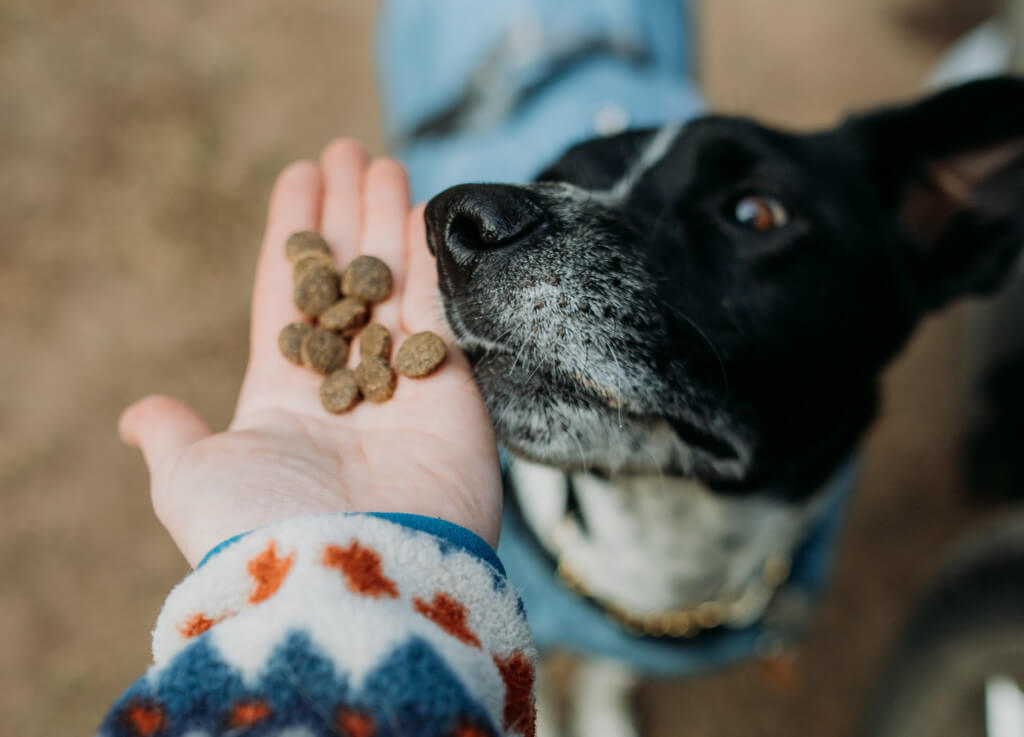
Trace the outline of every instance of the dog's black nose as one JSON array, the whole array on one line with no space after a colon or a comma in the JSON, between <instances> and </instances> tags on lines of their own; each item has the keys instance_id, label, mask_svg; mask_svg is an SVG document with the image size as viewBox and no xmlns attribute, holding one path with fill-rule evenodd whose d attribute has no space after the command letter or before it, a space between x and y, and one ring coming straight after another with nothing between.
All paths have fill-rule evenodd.
<instances>
[{"instance_id":1,"label":"dog's black nose","mask_svg":"<svg viewBox=\"0 0 1024 737\"><path fill-rule=\"evenodd\" d=\"M482 184L467 184L450 188L433 198L428 204L425 211L429 245L432 251L442 247L454 252L481 252L510 246L519 242L542 221L542 211L527 189L510 185Z\"/></svg>"}]
</instances>

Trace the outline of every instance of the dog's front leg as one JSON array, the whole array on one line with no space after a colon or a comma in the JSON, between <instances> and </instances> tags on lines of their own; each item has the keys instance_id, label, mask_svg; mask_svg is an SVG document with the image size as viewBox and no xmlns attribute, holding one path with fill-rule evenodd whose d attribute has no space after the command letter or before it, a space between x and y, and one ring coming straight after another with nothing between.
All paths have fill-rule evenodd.
<instances>
[{"instance_id":1,"label":"dog's front leg","mask_svg":"<svg viewBox=\"0 0 1024 737\"><path fill-rule=\"evenodd\" d=\"M637 737L639 733L633 703L633 695L639 680L637 673L627 665L615 660L596 658L584 658L580 662L571 690L568 719L570 737Z\"/></svg>"}]
</instances>

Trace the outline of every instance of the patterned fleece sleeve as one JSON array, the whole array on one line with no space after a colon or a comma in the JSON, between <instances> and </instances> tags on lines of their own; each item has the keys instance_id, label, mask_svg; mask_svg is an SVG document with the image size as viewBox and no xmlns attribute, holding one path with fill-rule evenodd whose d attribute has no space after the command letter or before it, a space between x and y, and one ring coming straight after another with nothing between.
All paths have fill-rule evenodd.
<instances>
[{"instance_id":1,"label":"patterned fleece sleeve","mask_svg":"<svg viewBox=\"0 0 1024 737\"><path fill-rule=\"evenodd\" d=\"M96 734L105 737L210 737L218 735L301 737L534 737L533 691L535 656L521 601L506 580L501 563L486 543L469 531L441 520L407 515L334 515L286 520L221 545L169 595L153 633L154 664L113 705Z\"/></svg>"}]
</instances>

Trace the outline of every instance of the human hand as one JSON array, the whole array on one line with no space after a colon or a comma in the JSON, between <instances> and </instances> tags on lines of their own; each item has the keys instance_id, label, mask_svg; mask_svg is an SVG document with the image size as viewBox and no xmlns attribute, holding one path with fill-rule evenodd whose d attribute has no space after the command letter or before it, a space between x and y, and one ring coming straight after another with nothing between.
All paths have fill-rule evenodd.
<instances>
[{"instance_id":1,"label":"human hand","mask_svg":"<svg viewBox=\"0 0 1024 737\"><path fill-rule=\"evenodd\" d=\"M422 206L410 211L406 174L397 162L381 158L370 164L360 145L343 139L326 147L319 164L298 161L280 174L270 201L267 226L257 269L252 308L250 359L234 418L227 431L214 434L192 408L171 398L147 396L126 409L119 422L122 439L143 452L150 474L152 500L156 514L193 567L206 552L228 537L286 518L311 514L361 511L402 512L442 518L472 530L496 547L500 522L500 476L493 429L466 359L454 346L437 299L437 268L426 246ZM291 232L316 229L327 239L339 268L360 254L375 255L389 265L394 275L394 294L373 308L373 320L387 326L397 346L411 333L429 329L447 338L450 356L436 374L424 380L400 378L393 398L380 405L364 401L349 413L333 416L321 407L318 392L322 377L283 358L276 343L281 327L303 318L293 304L291 270L283 245ZM358 362L357 342L349 352L349 367Z\"/></svg>"}]
</instances>

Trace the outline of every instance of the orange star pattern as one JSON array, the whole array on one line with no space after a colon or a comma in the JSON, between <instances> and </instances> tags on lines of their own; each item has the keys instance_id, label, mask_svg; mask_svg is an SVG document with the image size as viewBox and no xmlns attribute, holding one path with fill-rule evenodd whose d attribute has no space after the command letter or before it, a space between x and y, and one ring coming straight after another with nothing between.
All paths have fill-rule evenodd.
<instances>
[{"instance_id":1,"label":"orange star pattern","mask_svg":"<svg viewBox=\"0 0 1024 737\"><path fill-rule=\"evenodd\" d=\"M343 737L372 737L375 731L374 723L370 717L347 709L339 709L336 717L337 725Z\"/></svg>"},{"instance_id":2,"label":"orange star pattern","mask_svg":"<svg viewBox=\"0 0 1024 737\"><path fill-rule=\"evenodd\" d=\"M334 545L329 545L325 548L322 561L326 567L339 569L345 577L349 589L356 593L378 598L382 597L397 598L399 594L395 582L383 575L381 567L381 559L378 553L368 548L362 547L357 541L353 541L347 549Z\"/></svg>"},{"instance_id":3,"label":"orange star pattern","mask_svg":"<svg viewBox=\"0 0 1024 737\"><path fill-rule=\"evenodd\" d=\"M526 737L535 737L536 725L536 710L533 698L534 670L532 663L524 654L516 652L504 659L494 654L493 660L505 684L506 693L503 717L503 728L507 731L515 731Z\"/></svg>"},{"instance_id":4,"label":"orange star pattern","mask_svg":"<svg viewBox=\"0 0 1024 737\"><path fill-rule=\"evenodd\" d=\"M249 573L254 580L255 586L249 598L249 603L256 604L262 602L271 597L278 589L283 582L292 565L294 554L282 559L276 554L274 541L270 541L264 551L249 561L247 568Z\"/></svg>"},{"instance_id":5,"label":"orange star pattern","mask_svg":"<svg viewBox=\"0 0 1024 737\"><path fill-rule=\"evenodd\" d=\"M133 705L125 712L124 718L133 733L139 737L150 737L165 726L165 714L159 707L153 706Z\"/></svg>"},{"instance_id":6,"label":"orange star pattern","mask_svg":"<svg viewBox=\"0 0 1024 737\"><path fill-rule=\"evenodd\" d=\"M438 592L434 597L433 601L429 603L418 597L413 602L416 611L435 623L448 633L465 643L476 648L480 648L481 644L478 638L466 624L466 618L468 611L465 606L453 598L444 593Z\"/></svg>"},{"instance_id":7,"label":"orange star pattern","mask_svg":"<svg viewBox=\"0 0 1024 737\"><path fill-rule=\"evenodd\" d=\"M236 704L232 711L228 721L229 727L234 729L252 726L265 719L270 715L270 709L266 703L259 701L253 701L251 702L243 702Z\"/></svg>"},{"instance_id":8,"label":"orange star pattern","mask_svg":"<svg viewBox=\"0 0 1024 737\"><path fill-rule=\"evenodd\" d=\"M204 614L200 613L194 615L188 619L178 628L181 635L187 638L193 638L205 632L216 624L233 615L229 614L217 619L207 618Z\"/></svg>"}]
</instances>

